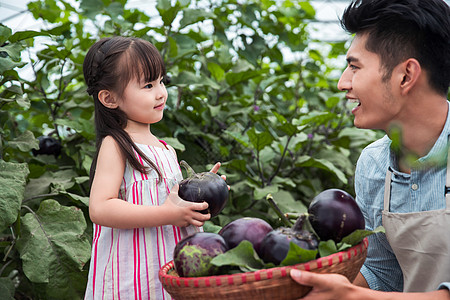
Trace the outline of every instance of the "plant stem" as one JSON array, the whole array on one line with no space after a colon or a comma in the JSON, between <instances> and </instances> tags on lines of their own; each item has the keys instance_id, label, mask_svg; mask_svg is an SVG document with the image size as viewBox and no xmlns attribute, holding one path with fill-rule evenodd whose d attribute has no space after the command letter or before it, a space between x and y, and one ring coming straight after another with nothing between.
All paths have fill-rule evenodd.
<instances>
[{"instance_id":1,"label":"plant stem","mask_svg":"<svg viewBox=\"0 0 450 300\"><path fill-rule=\"evenodd\" d=\"M269 203L271 207L276 213L280 218L284 225L290 228L292 225L292 224L289 220L283 213L274 201L273 196L270 194L269 193L266 197L266 198Z\"/></svg>"},{"instance_id":2,"label":"plant stem","mask_svg":"<svg viewBox=\"0 0 450 300\"><path fill-rule=\"evenodd\" d=\"M193 169L186 161L182 160L180 162L180 166L184 167L187 172L188 177L190 177L196 174L196 173Z\"/></svg>"}]
</instances>

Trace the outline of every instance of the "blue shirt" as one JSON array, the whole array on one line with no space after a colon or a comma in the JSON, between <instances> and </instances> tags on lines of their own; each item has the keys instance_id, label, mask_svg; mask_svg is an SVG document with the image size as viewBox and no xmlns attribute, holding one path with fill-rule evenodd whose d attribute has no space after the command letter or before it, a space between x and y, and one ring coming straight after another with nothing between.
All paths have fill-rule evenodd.
<instances>
[{"instance_id":1,"label":"blue shirt","mask_svg":"<svg viewBox=\"0 0 450 300\"><path fill-rule=\"evenodd\" d=\"M364 215L367 229L372 230L382 225L382 213L384 201L384 188L386 172L389 166L393 172L391 188L390 211L394 213L402 213L442 209L446 207L444 192L446 176L446 170L447 140L450 133L450 108L446 123L434 146L427 155L418 159L417 164L411 170L410 174L400 172L395 157L392 153L390 147L392 141L386 136L367 146L362 152L357 164L355 174L355 184L356 200ZM401 269L384 233L369 236L369 246L366 260L360 271L371 289L386 291L403 291L403 277ZM439 288L445 288L450 289L450 282L440 284ZM438 156L439 165L433 164Z\"/></svg>"}]
</instances>

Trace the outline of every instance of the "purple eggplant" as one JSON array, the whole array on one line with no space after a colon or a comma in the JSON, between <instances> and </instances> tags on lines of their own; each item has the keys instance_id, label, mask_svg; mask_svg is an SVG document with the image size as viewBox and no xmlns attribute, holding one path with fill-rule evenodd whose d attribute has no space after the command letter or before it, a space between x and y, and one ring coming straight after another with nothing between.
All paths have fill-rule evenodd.
<instances>
[{"instance_id":1,"label":"purple eggplant","mask_svg":"<svg viewBox=\"0 0 450 300\"><path fill-rule=\"evenodd\" d=\"M271 232L273 229L271 225L262 219L250 217L243 217L235 220L225 225L218 233L224 238L228 245L230 249L231 249L237 246L244 240L246 240L252 243L253 247L259 256L260 253L260 246L261 242L267 233Z\"/></svg>"},{"instance_id":2,"label":"purple eggplant","mask_svg":"<svg viewBox=\"0 0 450 300\"><path fill-rule=\"evenodd\" d=\"M365 222L361 211L353 197L346 192L338 189L329 189L322 192L315 197L310 204L308 209L309 221L315 232L322 241L332 240L336 242L341 242L342 238L350 234L356 230L365 228Z\"/></svg>"},{"instance_id":3,"label":"purple eggplant","mask_svg":"<svg viewBox=\"0 0 450 300\"><path fill-rule=\"evenodd\" d=\"M208 209L200 212L205 214L209 212L212 218L213 217L217 216L224 208L228 200L229 191L228 186L224 179L217 174L210 172L195 173L191 167L185 162L181 160L180 165L184 166L187 170L189 175L186 179L182 180L179 184L179 190L178 195L184 200L194 202L201 202L205 201L209 204Z\"/></svg>"},{"instance_id":4,"label":"purple eggplant","mask_svg":"<svg viewBox=\"0 0 450 300\"><path fill-rule=\"evenodd\" d=\"M228 247L223 237L215 233L199 232L186 237L178 242L174 250L174 265L176 271L180 277L195 277L216 275L219 269L219 268L211 264L210 262L214 257L227 251Z\"/></svg>"}]
</instances>

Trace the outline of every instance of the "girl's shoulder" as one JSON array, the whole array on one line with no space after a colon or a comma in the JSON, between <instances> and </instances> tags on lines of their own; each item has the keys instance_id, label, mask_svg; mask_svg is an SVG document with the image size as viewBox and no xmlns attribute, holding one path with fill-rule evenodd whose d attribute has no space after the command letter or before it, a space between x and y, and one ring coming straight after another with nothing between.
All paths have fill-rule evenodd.
<instances>
[{"instance_id":1,"label":"girl's shoulder","mask_svg":"<svg viewBox=\"0 0 450 300\"><path fill-rule=\"evenodd\" d=\"M176 153L175 149L170 145L168 144L163 140L159 140L166 148L167 149L171 151L175 156L177 156Z\"/></svg>"},{"instance_id":2,"label":"girl's shoulder","mask_svg":"<svg viewBox=\"0 0 450 300\"><path fill-rule=\"evenodd\" d=\"M102 141L101 142L100 150L105 149L111 150L115 150L115 149L120 152L119 149L120 149L118 144L117 142L112 136L108 135L109 136L104 137Z\"/></svg>"},{"instance_id":3,"label":"girl's shoulder","mask_svg":"<svg viewBox=\"0 0 450 300\"><path fill-rule=\"evenodd\" d=\"M112 158L114 157L119 158L123 158L123 154L117 141L111 136L107 136L102 140L99 151L99 155L103 154L108 156Z\"/></svg>"}]
</instances>

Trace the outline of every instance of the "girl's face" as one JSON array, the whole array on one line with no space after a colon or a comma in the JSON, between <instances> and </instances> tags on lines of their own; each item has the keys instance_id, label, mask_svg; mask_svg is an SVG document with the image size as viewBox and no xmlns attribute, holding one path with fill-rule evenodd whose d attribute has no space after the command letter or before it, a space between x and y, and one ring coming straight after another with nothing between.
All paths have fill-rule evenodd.
<instances>
[{"instance_id":1,"label":"girl's face","mask_svg":"<svg viewBox=\"0 0 450 300\"><path fill-rule=\"evenodd\" d=\"M384 72L378 55L367 50L366 47L367 35L356 35L347 53L348 66L342 74L338 84L339 89L347 92L346 98L359 104L352 111L355 117L354 122L355 126L359 128L387 130L392 122L399 121L399 115L402 110L403 105L394 94L396 93L392 79L383 80Z\"/></svg>"},{"instance_id":2,"label":"girl's face","mask_svg":"<svg viewBox=\"0 0 450 300\"><path fill-rule=\"evenodd\" d=\"M159 77L157 80L150 82L138 82L136 78L133 78L126 87L122 97L119 101L119 108L127 115L128 121L144 124L152 124L160 121L163 116L163 112L168 95L167 91L163 82L163 77Z\"/></svg>"}]
</instances>

